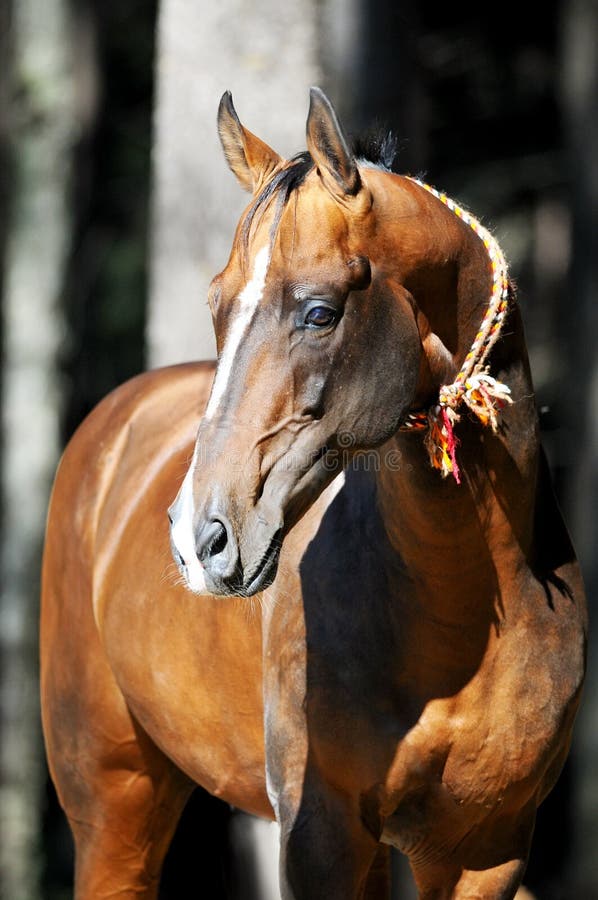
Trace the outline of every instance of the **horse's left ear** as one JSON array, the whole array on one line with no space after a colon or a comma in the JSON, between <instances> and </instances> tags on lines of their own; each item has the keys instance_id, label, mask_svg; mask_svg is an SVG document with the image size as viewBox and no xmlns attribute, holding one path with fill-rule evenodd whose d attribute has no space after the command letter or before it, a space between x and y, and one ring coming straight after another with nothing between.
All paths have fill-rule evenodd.
<instances>
[{"instance_id":1,"label":"horse's left ear","mask_svg":"<svg viewBox=\"0 0 598 900\"><path fill-rule=\"evenodd\" d=\"M334 196L356 196L362 185L357 165L335 111L329 100L320 88L314 86L310 91L310 106L307 121L307 147L326 187Z\"/></svg>"},{"instance_id":2,"label":"horse's left ear","mask_svg":"<svg viewBox=\"0 0 598 900\"><path fill-rule=\"evenodd\" d=\"M227 91L222 96L218 111L218 132L227 162L243 188L254 193L258 192L275 168L285 161L278 154L241 124L233 104L231 92Z\"/></svg>"}]
</instances>

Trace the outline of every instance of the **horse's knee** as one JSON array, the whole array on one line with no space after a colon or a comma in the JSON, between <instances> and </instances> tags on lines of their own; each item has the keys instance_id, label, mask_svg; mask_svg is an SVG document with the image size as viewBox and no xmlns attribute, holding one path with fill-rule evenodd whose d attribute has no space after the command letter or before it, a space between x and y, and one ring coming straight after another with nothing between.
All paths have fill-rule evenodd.
<instances>
[{"instance_id":1,"label":"horse's knee","mask_svg":"<svg viewBox=\"0 0 598 900\"><path fill-rule=\"evenodd\" d=\"M454 892L454 900L513 900L518 892L525 869L525 860L513 859L493 868L481 871L469 870L464 871L456 885Z\"/></svg>"},{"instance_id":2,"label":"horse's knee","mask_svg":"<svg viewBox=\"0 0 598 900\"><path fill-rule=\"evenodd\" d=\"M516 858L509 860L498 865L487 868L473 869L465 869L452 865L436 865L430 868L419 869L416 865L413 869L420 900L514 900L525 870L525 860Z\"/></svg>"},{"instance_id":3,"label":"horse's knee","mask_svg":"<svg viewBox=\"0 0 598 900\"><path fill-rule=\"evenodd\" d=\"M76 857L74 894L75 900L91 900L95 898L112 897L152 900L157 897L160 869L151 858L157 849L153 846L141 847L135 836L105 824L91 824L70 819L70 823L74 837Z\"/></svg>"},{"instance_id":4,"label":"horse's knee","mask_svg":"<svg viewBox=\"0 0 598 900\"><path fill-rule=\"evenodd\" d=\"M366 886L377 855L378 843L364 826L358 813L354 814L335 798L329 796L307 806L303 804L289 828L282 823L280 865L282 900L362 900L376 896L372 891L384 883L382 863L372 871L367 893ZM377 899L384 900L386 894L378 894Z\"/></svg>"},{"instance_id":5,"label":"horse's knee","mask_svg":"<svg viewBox=\"0 0 598 900\"><path fill-rule=\"evenodd\" d=\"M163 862L191 787L171 770L153 771L133 770L107 771L101 776L97 773L93 793L84 803L79 802L76 813L72 803L66 803L66 812L75 840L75 900L90 900L106 896L152 900L157 894Z\"/></svg>"},{"instance_id":6,"label":"horse's knee","mask_svg":"<svg viewBox=\"0 0 598 900\"><path fill-rule=\"evenodd\" d=\"M193 785L161 752L133 720L126 722L122 718L104 722L104 729L91 726L87 732L83 730L62 756L52 752L53 774L60 800L73 834L75 846L75 900L89 900L111 896L149 900L156 897L162 864L186 801Z\"/></svg>"}]
</instances>

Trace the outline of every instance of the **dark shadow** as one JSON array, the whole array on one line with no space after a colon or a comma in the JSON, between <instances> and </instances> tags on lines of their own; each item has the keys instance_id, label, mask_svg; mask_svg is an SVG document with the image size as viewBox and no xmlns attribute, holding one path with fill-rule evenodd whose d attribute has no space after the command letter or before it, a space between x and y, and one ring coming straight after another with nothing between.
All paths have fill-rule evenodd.
<instances>
[{"instance_id":1,"label":"dark shadow","mask_svg":"<svg viewBox=\"0 0 598 900\"><path fill-rule=\"evenodd\" d=\"M233 895L231 891L231 857L229 845L230 807L200 788L196 788L187 802L165 860L160 885L159 900L191 900L204 895L215 900L229 900Z\"/></svg>"},{"instance_id":2,"label":"dark shadow","mask_svg":"<svg viewBox=\"0 0 598 900\"><path fill-rule=\"evenodd\" d=\"M525 882L526 886L541 900L571 900L571 890L564 881L565 863L570 857L573 847L574 822L571 801L574 784L574 772L571 758L565 765L554 789L539 808Z\"/></svg>"},{"instance_id":3,"label":"dark shadow","mask_svg":"<svg viewBox=\"0 0 598 900\"><path fill-rule=\"evenodd\" d=\"M482 584L476 604L477 626L462 640L462 630L421 611L409 574L389 541L377 504L375 474L350 468L346 472L346 485L332 501L302 559L300 568L307 644L307 683L305 705L309 738L308 762L302 804L293 827L298 843L289 864L301 867L303 825L318 814L317 804L323 801L318 779L335 782L334 757L337 751L352 771L376 773L382 782L393 760L398 742L412 729L431 700L456 695L478 671L492 629L496 628L498 587L493 565L484 541L467 549L472 558L481 560ZM396 814L386 819L387 834L400 833L415 808L427 803L425 786L414 793ZM379 835L377 796L361 796L361 819L372 834ZM430 770L422 779L435 780L440 773Z\"/></svg>"},{"instance_id":4,"label":"dark shadow","mask_svg":"<svg viewBox=\"0 0 598 900\"><path fill-rule=\"evenodd\" d=\"M42 805L42 833L44 849L44 856L41 877L41 886L42 896L47 900L61 900L72 895L74 855L73 839L65 816L58 802L55 789L51 779L47 777L45 787L45 792Z\"/></svg>"},{"instance_id":5,"label":"dark shadow","mask_svg":"<svg viewBox=\"0 0 598 900\"><path fill-rule=\"evenodd\" d=\"M242 838L248 833L243 828L245 816L200 788L195 788L183 812L164 864L160 886L159 900L194 900L198 897L206 897L212 900L263 900L258 895L255 853L251 843Z\"/></svg>"}]
</instances>

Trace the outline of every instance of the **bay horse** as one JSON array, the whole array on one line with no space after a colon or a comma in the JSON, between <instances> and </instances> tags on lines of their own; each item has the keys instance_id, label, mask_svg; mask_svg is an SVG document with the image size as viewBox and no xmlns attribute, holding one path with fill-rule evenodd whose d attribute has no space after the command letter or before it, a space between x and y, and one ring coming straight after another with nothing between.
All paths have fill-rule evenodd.
<instances>
[{"instance_id":1,"label":"bay horse","mask_svg":"<svg viewBox=\"0 0 598 900\"><path fill-rule=\"evenodd\" d=\"M538 805L553 787L567 755L584 676L586 618L582 580L543 457L522 323L499 244L474 216L420 180L391 173L383 152L366 158L353 151L328 97L314 87L307 122L307 151L287 161L241 124L228 92L221 100L217 125L228 165L252 198L238 225L228 263L208 291L218 348L218 364L187 364L144 373L108 395L86 419L65 450L53 487L44 552L41 630L41 687L44 732L51 775L75 837L77 899L157 897L161 865L182 809L195 783L238 808L280 824L280 887L283 900L367 900L388 897L388 847L408 856L420 898L513 898L524 874Z\"/></svg>"}]
</instances>

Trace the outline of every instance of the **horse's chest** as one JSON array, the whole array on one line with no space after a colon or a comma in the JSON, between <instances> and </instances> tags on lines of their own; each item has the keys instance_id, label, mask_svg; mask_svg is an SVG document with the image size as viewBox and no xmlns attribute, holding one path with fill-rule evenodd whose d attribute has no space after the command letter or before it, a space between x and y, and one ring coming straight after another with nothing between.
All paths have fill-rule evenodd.
<instances>
[{"instance_id":1,"label":"horse's chest","mask_svg":"<svg viewBox=\"0 0 598 900\"><path fill-rule=\"evenodd\" d=\"M548 665L536 667L532 681L521 668L503 669L498 665L489 666L487 673L479 673L457 696L429 701L414 726L397 745L395 756L386 776L384 839L411 854L422 842L428 843L443 835L449 840L457 840L478 823L496 815L508 815L511 810L523 808L540 789L546 772L557 757L567 737L562 718L565 707L558 698L555 683L556 674Z\"/></svg>"}]
</instances>

